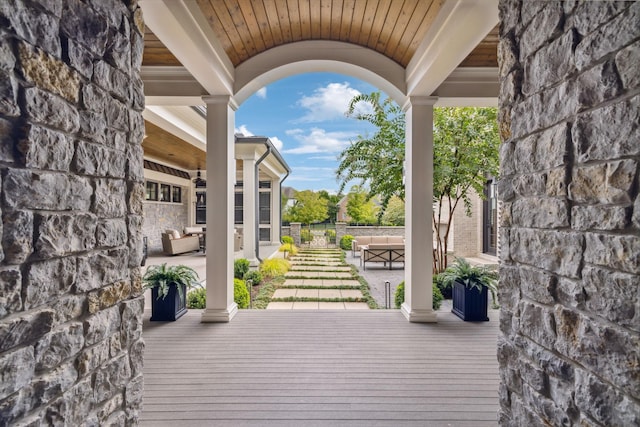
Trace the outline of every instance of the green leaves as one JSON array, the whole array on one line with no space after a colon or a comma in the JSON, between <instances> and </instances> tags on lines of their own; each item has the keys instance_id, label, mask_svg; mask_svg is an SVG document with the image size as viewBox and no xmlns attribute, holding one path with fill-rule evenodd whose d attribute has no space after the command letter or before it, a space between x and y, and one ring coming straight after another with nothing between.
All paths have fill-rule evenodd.
<instances>
[{"instance_id":1,"label":"green leaves","mask_svg":"<svg viewBox=\"0 0 640 427\"><path fill-rule=\"evenodd\" d=\"M167 295L171 285L178 285L177 287L180 298L183 299L184 297L181 285L185 285L187 289L200 286L199 279L197 272L190 267L182 265L173 266L169 266L165 263L160 265L149 266L142 279L144 284L144 289L158 288L158 299L164 299Z\"/></svg>"},{"instance_id":2,"label":"green leaves","mask_svg":"<svg viewBox=\"0 0 640 427\"><path fill-rule=\"evenodd\" d=\"M300 222L304 224L309 224L323 221L327 218L328 214L327 199L310 190L296 192L296 203L288 209L284 216L284 221L295 222Z\"/></svg>"}]
</instances>

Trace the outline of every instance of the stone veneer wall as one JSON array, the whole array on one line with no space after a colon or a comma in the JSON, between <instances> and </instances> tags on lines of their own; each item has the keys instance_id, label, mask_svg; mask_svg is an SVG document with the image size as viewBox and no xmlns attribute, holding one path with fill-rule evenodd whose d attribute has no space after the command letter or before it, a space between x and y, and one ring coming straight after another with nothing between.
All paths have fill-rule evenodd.
<instances>
[{"instance_id":1,"label":"stone veneer wall","mask_svg":"<svg viewBox=\"0 0 640 427\"><path fill-rule=\"evenodd\" d=\"M175 203L168 203L146 202L143 204L144 218L142 228L142 234L148 238L148 249L150 254L162 252L162 246L161 233L168 229L175 229L182 233L184 232L184 227L188 225L188 207L186 203L179 204Z\"/></svg>"},{"instance_id":2,"label":"stone veneer wall","mask_svg":"<svg viewBox=\"0 0 640 427\"><path fill-rule=\"evenodd\" d=\"M102 0L1 0L0 7L0 151L2 238L0 253L0 425L136 425L143 389L142 292L140 276L143 181L142 151L144 94L139 72L142 59L144 23L136 1Z\"/></svg>"},{"instance_id":3,"label":"stone veneer wall","mask_svg":"<svg viewBox=\"0 0 640 427\"><path fill-rule=\"evenodd\" d=\"M500 302L502 306L498 352L501 376L499 421L502 426L543 425L619 426L640 425L640 199L638 192L640 149L640 2L537 2L502 0L500 4L500 80L501 178L499 194L504 203L501 234Z\"/></svg>"}]
</instances>

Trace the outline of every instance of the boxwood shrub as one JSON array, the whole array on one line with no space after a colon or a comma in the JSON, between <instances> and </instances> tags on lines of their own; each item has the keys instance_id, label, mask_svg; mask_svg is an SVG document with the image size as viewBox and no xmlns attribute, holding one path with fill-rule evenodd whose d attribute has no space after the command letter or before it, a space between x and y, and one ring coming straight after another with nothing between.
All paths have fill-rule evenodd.
<instances>
[{"instance_id":1,"label":"boxwood shrub","mask_svg":"<svg viewBox=\"0 0 640 427\"><path fill-rule=\"evenodd\" d=\"M352 242L355 238L351 235L345 235L341 237L340 242L340 248L346 251L351 250L352 246Z\"/></svg>"},{"instance_id":2,"label":"boxwood shrub","mask_svg":"<svg viewBox=\"0 0 640 427\"><path fill-rule=\"evenodd\" d=\"M433 299L432 306L434 310L438 310L440 308L443 298L442 294L439 289L435 282L432 287L432 291ZM395 304L396 308L400 308L404 300L404 290L405 286L403 280L397 287L395 293Z\"/></svg>"},{"instance_id":3,"label":"boxwood shrub","mask_svg":"<svg viewBox=\"0 0 640 427\"><path fill-rule=\"evenodd\" d=\"M249 300L250 296L244 281L239 279L234 279L234 300L240 309L248 308L249 304Z\"/></svg>"},{"instance_id":4,"label":"boxwood shrub","mask_svg":"<svg viewBox=\"0 0 640 427\"><path fill-rule=\"evenodd\" d=\"M234 278L239 279L243 279L244 275L249 271L250 264L248 260L243 258L239 258L241 259L236 259L234 262Z\"/></svg>"}]
</instances>

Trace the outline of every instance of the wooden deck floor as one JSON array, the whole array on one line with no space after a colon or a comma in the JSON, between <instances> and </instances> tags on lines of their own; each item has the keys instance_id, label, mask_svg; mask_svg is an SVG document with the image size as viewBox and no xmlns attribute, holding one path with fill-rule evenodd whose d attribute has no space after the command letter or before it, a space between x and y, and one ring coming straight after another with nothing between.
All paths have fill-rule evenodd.
<instances>
[{"instance_id":1,"label":"wooden deck floor","mask_svg":"<svg viewBox=\"0 0 640 427\"><path fill-rule=\"evenodd\" d=\"M498 375L496 355L497 312L491 312L491 322L477 323L462 322L450 313L439 314L439 324L414 324L407 322L398 310L345 311L285 311L243 310L228 324L200 324L200 310L191 310L186 316L173 323L145 323L145 391L141 425L148 426L412 426L495 426L498 406Z\"/></svg>"}]
</instances>

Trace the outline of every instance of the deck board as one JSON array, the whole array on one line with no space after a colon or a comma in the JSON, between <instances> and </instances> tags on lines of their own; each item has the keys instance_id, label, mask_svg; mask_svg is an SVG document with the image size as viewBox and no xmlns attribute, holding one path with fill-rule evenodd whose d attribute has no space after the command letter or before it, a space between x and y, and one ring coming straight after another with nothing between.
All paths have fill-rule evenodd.
<instances>
[{"instance_id":1,"label":"deck board","mask_svg":"<svg viewBox=\"0 0 640 427\"><path fill-rule=\"evenodd\" d=\"M441 311L438 324L414 324L407 322L398 310L344 311L286 311L242 310L229 324L201 324L199 310L191 310L186 316L173 323L145 322L145 392L140 424L144 426L180 425L185 426L294 426L344 426L413 425L446 426L497 425L499 379L496 360L497 312L491 312L491 322L474 323L463 322L449 313Z\"/></svg>"}]
</instances>

